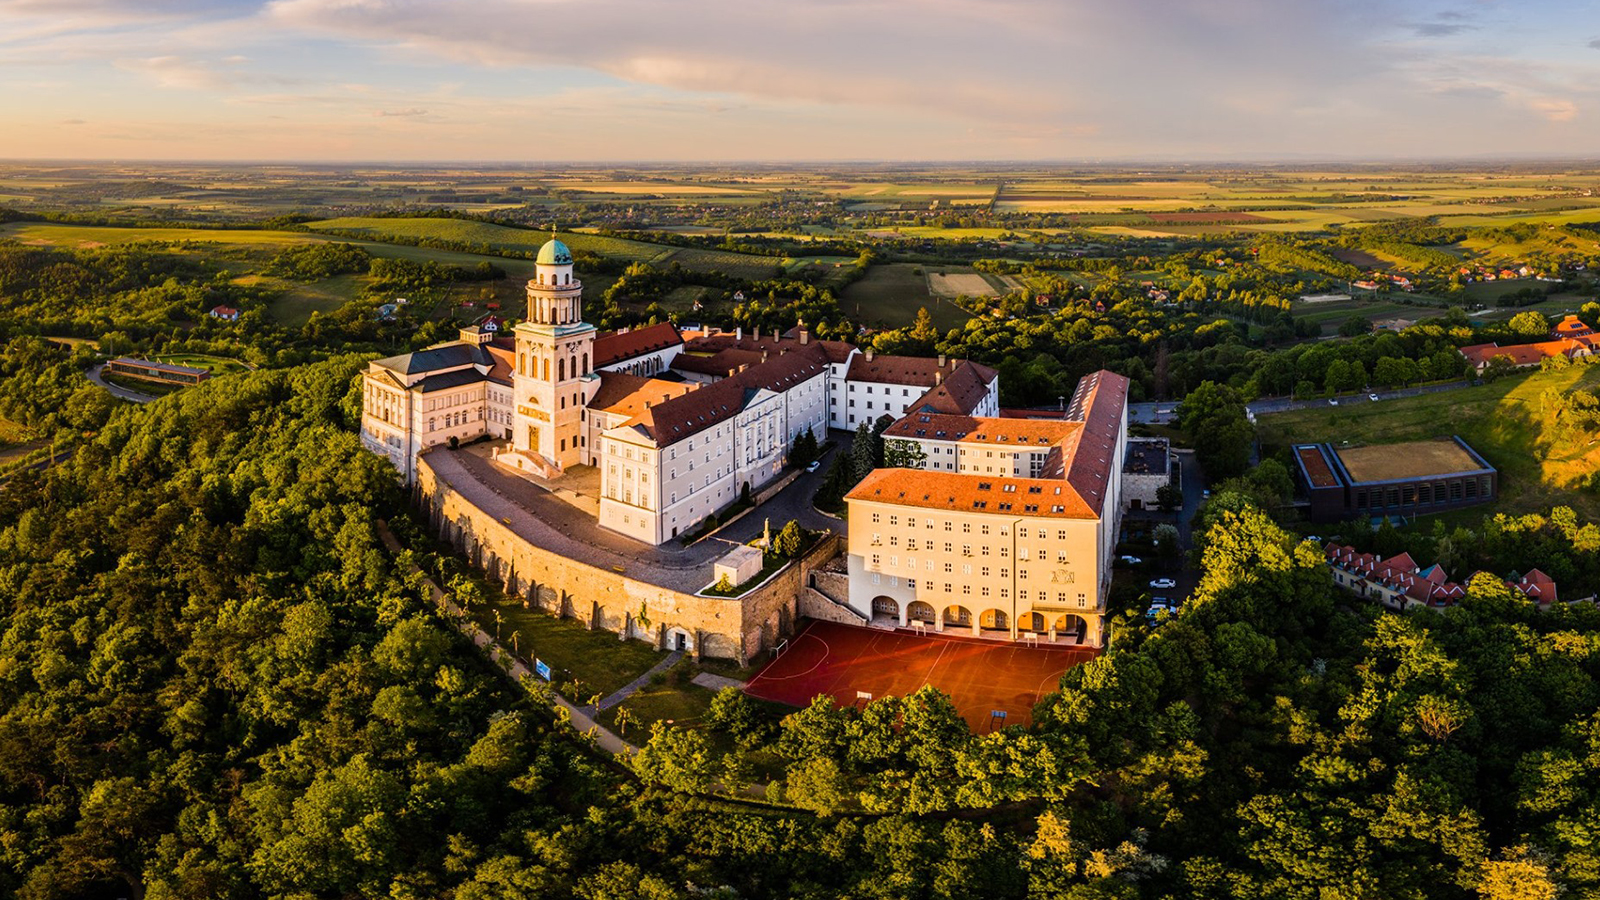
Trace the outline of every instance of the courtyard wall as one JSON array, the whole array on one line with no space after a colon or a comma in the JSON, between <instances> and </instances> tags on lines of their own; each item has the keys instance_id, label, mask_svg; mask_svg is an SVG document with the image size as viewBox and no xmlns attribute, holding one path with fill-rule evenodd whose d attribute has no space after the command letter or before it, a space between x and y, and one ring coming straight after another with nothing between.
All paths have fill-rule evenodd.
<instances>
[{"instance_id":1,"label":"courtyard wall","mask_svg":"<svg viewBox=\"0 0 1600 900\"><path fill-rule=\"evenodd\" d=\"M620 639L645 640L659 649L674 649L681 635L688 650L699 656L735 660L743 665L794 632L801 599L813 569L837 555L840 539L832 534L758 589L738 598L701 597L631 577L625 571L602 569L541 548L471 502L437 476L425 455L417 465L417 499L438 536L456 548L513 596L552 615L579 619L588 626L617 633Z\"/></svg>"}]
</instances>

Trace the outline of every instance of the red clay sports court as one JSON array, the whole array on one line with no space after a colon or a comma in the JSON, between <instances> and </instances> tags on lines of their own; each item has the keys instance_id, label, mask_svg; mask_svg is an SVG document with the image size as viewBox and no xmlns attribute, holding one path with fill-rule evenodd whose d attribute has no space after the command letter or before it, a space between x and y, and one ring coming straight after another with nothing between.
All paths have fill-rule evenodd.
<instances>
[{"instance_id":1,"label":"red clay sports court","mask_svg":"<svg viewBox=\"0 0 1600 900\"><path fill-rule=\"evenodd\" d=\"M877 698L889 695L905 697L929 684L952 696L954 704L975 732L986 732L999 725L1028 725L1037 699L1056 689L1060 677L1068 668L1093 658L1099 651L1086 646L1041 646L943 635L926 635L811 621L790 641L788 647L749 682L744 690L751 696L795 706L806 706L817 694L831 694L841 706L854 705L860 692ZM990 721L995 710L1007 713L1003 723Z\"/></svg>"}]
</instances>

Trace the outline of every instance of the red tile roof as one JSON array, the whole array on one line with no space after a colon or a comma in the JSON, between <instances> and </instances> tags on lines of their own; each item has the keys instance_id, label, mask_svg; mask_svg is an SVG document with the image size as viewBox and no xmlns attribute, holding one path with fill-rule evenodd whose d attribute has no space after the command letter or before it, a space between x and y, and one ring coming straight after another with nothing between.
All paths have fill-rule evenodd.
<instances>
[{"instance_id":1,"label":"red tile roof","mask_svg":"<svg viewBox=\"0 0 1600 900\"><path fill-rule=\"evenodd\" d=\"M925 413L913 413L902 418L884 432L884 437L914 438L1029 447L1034 450L1058 442L1083 427L1081 423L1059 419L1045 420L1001 418Z\"/></svg>"},{"instance_id":2,"label":"red tile roof","mask_svg":"<svg viewBox=\"0 0 1600 900\"><path fill-rule=\"evenodd\" d=\"M969 414L977 410L982 401L988 394L990 385L996 376L993 369L966 361L960 361L949 375L941 379L909 408L913 410L955 415ZM856 369L852 364L851 371Z\"/></svg>"},{"instance_id":3,"label":"red tile roof","mask_svg":"<svg viewBox=\"0 0 1600 900\"><path fill-rule=\"evenodd\" d=\"M621 332L604 333L596 337L593 347L594 367L598 368L614 364L682 344L683 340L676 326L669 321Z\"/></svg>"},{"instance_id":4,"label":"red tile roof","mask_svg":"<svg viewBox=\"0 0 1600 900\"><path fill-rule=\"evenodd\" d=\"M820 350L793 344L764 362L731 376L672 398L639 413L622 427L636 427L659 447L666 447L731 418L744 408L756 391L768 390L780 393L826 373L827 359Z\"/></svg>"},{"instance_id":5,"label":"red tile roof","mask_svg":"<svg viewBox=\"0 0 1600 900\"><path fill-rule=\"evenodd\" d=\"M696 385L687 383L614 372L600 372L601 385L587 404L589 408L632 417L654 405L660 404L694 390Z\"/></svg>"},{"instance_id":6,"label":"red tile roof","mask_svg":"<svg viewBox=\"0 0 1600 900\"><path fill-rule=\"evenodd\" d=\"M1080 380L1068 409L1068 417L1080 419L1084 424L1077 433L1078 439L1075 447L1063 446L1063 453L1068 454L1066 477L1095 510L1101 510L1110 484L1110 475L1122 465L1116 453L1126 409L1129 380L1125 377L1102 369Z\"/></svg>"},{"instance_id":7,"label":"red tile roof","mask_svg":"<svg viewBox=\"0 0 1600 900\"><path fill-rule=\"evenodd\" d=\"M886 468L873 471L846 496L850 500L882 502L905 506L1013 516L1096 519L1099 515L1072 486L1061 479L993 477L911 469Z\"/></svg>"},{"instance_id":8,"label":"red tile roof","mask_svg":"<svg viewBox=\"0 0 1600 900\"><path fill-rule=\"evenodd\" d=\"M726 332L694 338L685 348L691 353L714 353L731 348L759 352L764 350L771 354L785 348L793 349L800 346L821 348L831 363L844 363L857 348L847 342L810 339L803 345L798 338L798 332L791 331L795 337L770 335L758 339L749 334L740 337L735 333Z\"/></svg>"},{"instance_id":9,"label":"red tile roof","mask_svg":"<svg viewBox=\"0 0 1600 900\"><path fill-rule=\"evenodd\" d=\"M849 499L972 512L1096 519L1103 515L1111 477L1120 464L1115 451L1121 436L1129 380L1104 369L1081 379L1075 391L1068 421L1038 421L911 414L889 429L914 432L942 423L950 434L970 424L969 434L993 428L997 435L1012 433L1038 438L1047 434L1055 434L1039 478L1016 478L907 469L877 469L847 495Z\"/></svg>"}]
</instances>

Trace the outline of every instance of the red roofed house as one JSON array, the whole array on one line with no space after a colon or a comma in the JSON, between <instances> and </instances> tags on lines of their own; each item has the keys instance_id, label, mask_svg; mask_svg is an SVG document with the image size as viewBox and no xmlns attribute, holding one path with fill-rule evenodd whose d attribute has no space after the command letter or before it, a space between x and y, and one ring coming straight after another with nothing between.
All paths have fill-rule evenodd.
<instances>
[{"instance_id":1,"label":"red roofed house","mask_svg":"<svg viewBox=\"0 0 1600 900\"><path fill-rule=\"evenodd\" d=\"M1422 570L1406 552L1387 560L1380 560L1376 555L1358 553L1351 547L1330 543L1324 549L1335 584L1359 596L1377 600L1390 609L1401 610L1417 606L1439 609L1454 605L1466 596L1464 584L1451 581L1437 563ZM1507 586L1543 607L1557 601L1556 583L1535 568L1516 580L1506 582Z\"/></svg>"},{"instance_id":2,"label":"red roofed house","mask_svg":"<svg viewBox=\"0 0 1600 900\"><path fill-rule=\"evenodd\" d=\"M236 308L224 305L219 305L212 308L208 311L208 315L213 318L226 321L236 321L240 315L240 310Z\"/></svg>"}]
</instances>

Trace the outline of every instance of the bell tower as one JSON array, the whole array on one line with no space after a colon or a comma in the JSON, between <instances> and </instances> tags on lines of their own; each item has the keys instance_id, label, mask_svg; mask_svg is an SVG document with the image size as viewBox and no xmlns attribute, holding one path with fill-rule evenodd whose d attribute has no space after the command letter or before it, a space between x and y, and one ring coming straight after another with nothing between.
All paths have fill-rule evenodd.
<instances>
[{"instance_id":1,"label":"bell tower","mask_svg":"<svg viewBox=\"0 0 1600 900\"><path fill-rule=\"evenodd\" d=\"M513 376L514 407L513 447L543 463L549 476L585 459L582 447L586 435L585 404L599 378L592 371L592 354L596 328L582 321L581 282L575 277L572 255L561 241L552 237L537 253L535 277L528 282L526 320L515 327L516 367Z\"/></svg>"}]
</instances>

